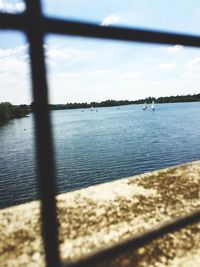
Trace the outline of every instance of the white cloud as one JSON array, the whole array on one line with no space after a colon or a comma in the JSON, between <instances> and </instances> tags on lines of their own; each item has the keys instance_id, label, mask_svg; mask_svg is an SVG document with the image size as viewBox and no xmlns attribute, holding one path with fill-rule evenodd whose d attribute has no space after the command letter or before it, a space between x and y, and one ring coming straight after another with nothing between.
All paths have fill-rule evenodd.
<instances>
[{"instance_id":1,"label":"white cloud","mask_svg":"<svg viewBox=\"0 0 200 267\"><path fill-rule=\"evenodd\" d=\"M51 48L50 46L46 45L44 45L45 51L45 55L46 55L48 59L58 61L58 60L71 59L75 59L86 53L85 51L82 51L78 49L72 48L65 49L55 48Z\"/></svg>"},{"instance_id":2,"label":"white cloud","mask_svg":"<svg viewBox=\"0 0 200 267\"><path fill-rule=\"evenodd\" d=\"M90 101L99 101L107 99L138 99L152 95L156 96L178 94L195 93L195 91L188 92L188 88L194 88L196 91L199 83L200 61L199 56L188 59L182 58L176 60L168 59L167 55L163 56L163 49L160 56L150 53L141 58L137 56L137 52L126 57L128 50L120 50L122 46L118 46L111 44L91 45L79 43L65 46L55 42L53 45L44 45L46 58L48 67L48 78L50 90L50 97L51 103L58 103ZM1 86L0 101L8 101L12 103L31 103L29 79L29 68L27 60L27 52L28 44L10 49L0 49L0 80Z\"/></svg>"},{"instance_id":3,"label":"white cloud","mask_svg":"<svg viewBox=\"0 0 200 267\"><path fill-rule=\"evenodd\" d=\"M156 70L157 69L163 70L161 69L165 70L169 69L173 69L176 65L175 63L168 62L166 63L162 63L156 66Z\"/></svg>"},{"instance_id":4,"label":"white cloud","mask_svg":"<svg viewBox=\"0 0 200 267\"><path fill-rule=\"evenodd\" d=\"M9 3L9 2L4 0L0 0L0 11L3 12L10 13L14 13L23 12L25 9L25 3L21 1L16 3Z\"/></svg>"},{"instance_id":5,"label":"white cloud","mask_svg":"<svg viewBox=\"0 0 200 267\"><path fill-rule=\"evenodd\" d=\"M185 79L192 80L198 80L198 81L200 80L199 76L200 70L200 57L195 57L184 64L185 71L184 76L187 78Z\"/></svg>"},{"instance_id":6,"label":"white cloud","mask_svg":"<svg viewBox=\"0 0 200 267\"><path fill-rule=\"evenodd\" d=\"M48 49L47 52L47 56L51 58L56 59L60 58L63 59L69 58L69 54L67 52L66 54L64 50L56 49Z\"/></svg>"},{"instance_id":7,"label":"white cloud","mask_svg":"<svg viewBox=\"0 0 200 267\"><path fill-rule=\"evenodd\" d=\"M200 57L196 57L186 63L184 66L188 69L193 70L199 69L200 67Z\"/></svg>"},{"instance_id":8,"label":"white cloud","mask_svg":"<svg viewBox=\"0 0 200 267\"><path fill-rule=\"evenodd\" d=\"M175 46L171 46L166 48L166 52L171 53L175 53L179 52L183 50L183 46L181 45L173 45Z\"/></svg>"},{"instance_id":9,"label":"white cloud","mask_svg":"<svg viewBox=\"0 0 200 267\"><path fill-rule=\"evenodd\" d=\"M29 68L27 58L28 57L27 52L28 44L22 45L12 49L0 49L0 82L1 86L0 95L0 102L8 101L14 104L26 103L30 103L31 99L30 95L30 89Z\"/></svg>"},{"instance_id":10,"label":"white cloud","mask_svg":"<svg viewBox=\"0 0 200 267\"><path fill-rule=\"evenodd\" d=\"M26 45L21 45L15 48L11 49L0 49L0 59L5 58L11 57L13 56L15 57L24 56L24 54L27 54L28 48L28 44L24 44Z\"/></svg>"},{"instance_id":11,"label":"white cloud","mask_svg":"<svg viewBox=\"0 0 200 267\"><path fill-rule=\"evenodd\" d=\"M109 15L103 19L103 20L100 25L103 26L108 26L116 23L120 21L121 21L121 17L115 14L111 14Z\"/></svg>"}]
</instances>

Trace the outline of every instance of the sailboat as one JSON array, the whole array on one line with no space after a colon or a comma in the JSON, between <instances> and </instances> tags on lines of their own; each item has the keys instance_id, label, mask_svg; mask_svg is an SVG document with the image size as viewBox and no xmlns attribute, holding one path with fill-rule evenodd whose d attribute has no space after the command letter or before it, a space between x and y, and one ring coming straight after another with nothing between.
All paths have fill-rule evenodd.
<instances>
[{"instance_id":1,"label":"sailboat","mask_svg":"<svg viewBox=\"0 0 200 267\"><path fill-rule=\"evenodd\" d=\"M145 101L144 105L143 110L146 110L147 108L147 103Z\"/></svg>"},{"instance_id":2,"label":"sailboat","mask_svg":"<svg viewBox=\"0 0 200 267\"><path fill-rule=\"evenodd\" d=\"M154 112L155 109L155 104L153 100L152 103L151 107Z\"/></svg>"},{"instance_id":3,"label":"sailboat","mask_svg":"<svg viewBox=\"0 0 200 267\"><path fill-rule=\"evenodd\" d=\"M94 111L94 109L92 105L91 107L91 111Z\"/></svg>"}]
</instances>

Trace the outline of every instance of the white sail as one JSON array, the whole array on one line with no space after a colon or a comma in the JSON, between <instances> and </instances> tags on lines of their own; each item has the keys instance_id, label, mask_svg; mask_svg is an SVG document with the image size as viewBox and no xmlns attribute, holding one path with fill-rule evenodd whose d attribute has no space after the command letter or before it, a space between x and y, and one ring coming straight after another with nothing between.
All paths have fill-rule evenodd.
<instances>
[{"instance_id":1,"label":"white sail","mask_svg":"<svg viewBox=\"0 0 200 267\"><path fill-rule=\"evenodd\" d=\"M147 109L147 105L145 101L144 105L143 110L146 110Z\"/></svg>"},{"instance_id":2,"label":"white sail","mask_svg":"<svg viewBox=\"0 0 200 267\"><path fill-rule=\"evenodd\" d=\"M91 111L95 110L94 109L92 105L91 107Z\"/></svg>"},{"instance_id":3,"label":"white sail","mask_svg":"<svg viewBox=\"0 0 200 267\"><path fill-rule=\"evenodd\" d=\"M152 105L151 106L152 110L155 110L155 105L154 101L152 101Z\"/></svg>"}]
</instances>

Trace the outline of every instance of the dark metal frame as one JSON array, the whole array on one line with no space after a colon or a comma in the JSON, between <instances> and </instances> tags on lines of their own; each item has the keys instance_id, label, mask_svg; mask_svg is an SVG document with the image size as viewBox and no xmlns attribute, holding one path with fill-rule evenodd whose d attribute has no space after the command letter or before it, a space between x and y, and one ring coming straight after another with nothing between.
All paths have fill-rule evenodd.
<instances>
[{"instance_id":1,"label":"dark metal frame","mask_svg":"<svg viewBox=\"0 0 200 267\"><path fill-rule=\"evenodd\" d=\"M46 260L46 266L51 267L57 267L61 266L59 251L57 213L55 196L56 192L55 171L54 166L52 134L50 118L48 108L48 93L45 64L44 60L43 37L48 33L95 38L109 39L112 40L138 42L160 44L176 44L193 47L200 47L200 36L144 30L131 28L113 27L103 27L95 24L65 20L54 19L45 17L41 11L41 0L26 0L26 11L21 14L10 14L0 13L0 30L8 29L21 31L25 33L30 43L30 51L33 100L35 104L36 145L37 149L38 179L41 203L42 233L44 244ZM116 258L117 254L125 252L130 249L134 249L142 246L149 242L170 232L175 231L200 220L200 209L194 212L147 231L140 235L132 237L122 242L87 256L75 262L69 262L66 266L87 267L106 259Z\"/></svg>"}]
</instances>

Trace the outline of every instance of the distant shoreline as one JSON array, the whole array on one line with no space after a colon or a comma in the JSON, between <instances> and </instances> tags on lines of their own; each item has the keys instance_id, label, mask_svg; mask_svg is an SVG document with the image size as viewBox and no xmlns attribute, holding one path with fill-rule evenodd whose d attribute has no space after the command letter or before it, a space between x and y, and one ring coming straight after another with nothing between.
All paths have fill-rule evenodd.
<instances>
[{"instance_id":1,"label":"distant shoreline","mask_svg":"<svg viewBox=\"0 0 200 267\"><path fill-rule=\"evenodd\" d=\"M145 102L148 104L152 103L153 100L156 103L181 103L192 102L196 102L200 101L200 94L194 94L192 95L179 96L159 97L160 98L149 97L144 99L134 100L133 101L127 100L108 100L100 102L81 103L77 103L57 104L50 104L49 106L50 110L54 110L73 109L80 109L89 108L94 107L92 108L104 107L119 106L135 104L144 104Z\"/></svg>"},{"instance_id":2,"label":"distant shoreline","mask_svg":"<svg viewBox=\"0 0 200 267\"><path fill-rule=\"evenodd\" d=\"M130 103L130 104L119 105L107 106L102 106L94 107L94 111L98 109L99 108L110 108L114 107L119 109L123 107L124 106L134 105L138 105L143 106L144 103L133 103L135 104ZM83 110L87 109L91 110L91 107L86 107L84 108L51 108L50 111L57 111L61 110L59 111L70 110L68 111L73 110L77 110L75 109ZM195 101L183 102L172 102L158 103L154 103L157 104L174 104L191 103L195 103L200 102L200 99L199 101ZM147 105L149 104L150 106L150 103L147 103Z\"/></svg>"},{"instance_id":3,"label":"distant shoreline","mask_svg":"<svg viewBox=\"0 0 200 267\"><path fill-rule=\"evenodd\" d=\"M1 124L12 119L26 117L31 111L30 106L26 105L12 105L11 103L7 102L4 102L0 103L0 122Z\"/></svg>"},{"instance_id":4,"label":"distant shoreline","mask_svg":"<svg viewBox=\"0 0 200 267\"><path fill-rule=\"evenodd\" d=\"M145 99L133 100L108 100L100 102L94 102L86 103L88 102L78 103L55 104L49 104L49 110L58 110L75 109L79 109L104 107L121 106L125 105L138 104L145 104L143 103L150 104L153 100L156 104L169 103L180 103L195 102L199 102L200 100L200 94L196 94L190 95L191 94L187 95L182 95L162 97L157 98L153 97L143 98ZM13 105L7 102L3 102L1 103L0 104L0 122L2 122L13 118L17 118L24 117L31 112L35 110L35 106L33 101L30 105Z\"/></svg>"}]
</instances>

